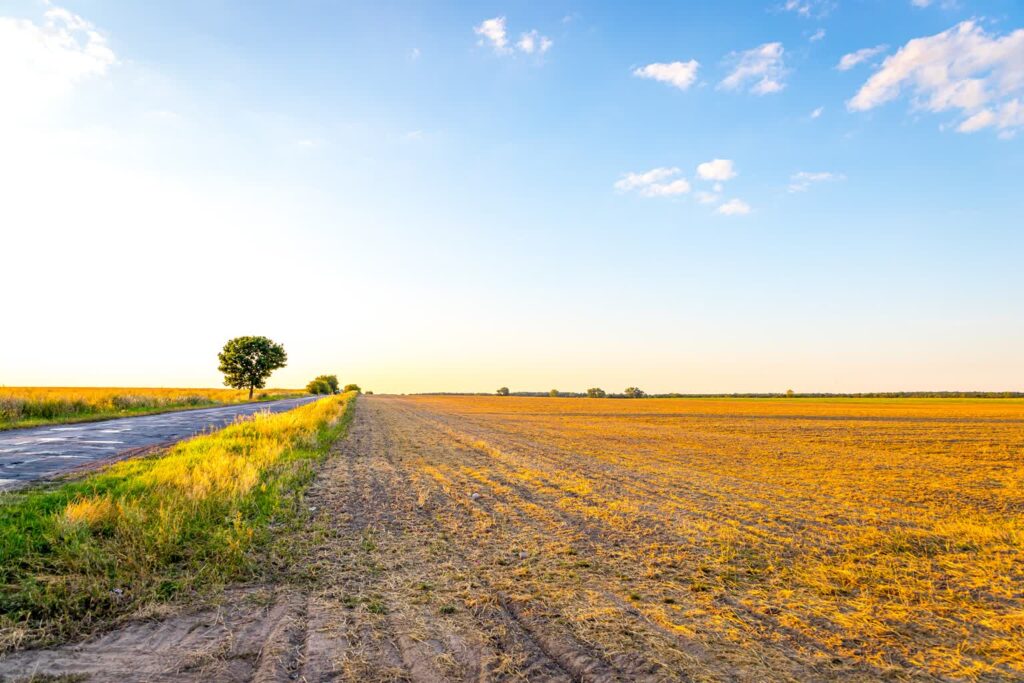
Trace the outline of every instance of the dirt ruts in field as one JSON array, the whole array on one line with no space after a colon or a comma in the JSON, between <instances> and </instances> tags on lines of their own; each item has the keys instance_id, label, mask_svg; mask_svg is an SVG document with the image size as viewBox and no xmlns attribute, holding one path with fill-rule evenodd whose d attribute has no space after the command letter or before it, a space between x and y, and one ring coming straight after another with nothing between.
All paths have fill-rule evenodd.
<instances>
[{"instance_id":1,"label":"dirt ruts in field","mask_svg":"<svg viewBox=\"0 0 1024 683\"><path fill-rule=\"evenodd\" d=\"M574 480L557 454L449 415L434 414L397 398L359 398L349 436L339 441L307 497L312 522L296 542L294 578L279 585L239 588L226 594L220 605L137 623L81 644L15 654L0 662L0 677L15 681L35 675L79 674L96 681L710 681L880 680L886 674L787 635L784 627L745 615L743 604L732 605L736 625L713 623L697 601L651 566L640 566L625 549L636 543L673 542L642 509L629 512L646 523L626 529L599 522L563 502L587 497L572 490ZM618 470L608 472L621 486L636 487L644 483ZM660 615L668 609L688 616L684 626ZM749 638L752 627L763 636L755 644Z\"/></svg>"}]
</instances>

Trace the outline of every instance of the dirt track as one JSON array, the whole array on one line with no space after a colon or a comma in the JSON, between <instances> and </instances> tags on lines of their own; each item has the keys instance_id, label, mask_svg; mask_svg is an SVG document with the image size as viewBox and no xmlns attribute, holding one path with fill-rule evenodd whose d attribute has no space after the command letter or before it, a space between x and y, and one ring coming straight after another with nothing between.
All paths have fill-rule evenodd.
<instances>
[{"instance_id":1,"label":"dirt track","mask_svg":"<svg viewBox=\"0 0 1024 683\"><path fill-rule=\"evenodd\" d=\"M737 621L764 634L757 642L730 636L730 629L707 622L697 599L620 552L643 535L645 542L658 542L664 533L655 522L636 530L601 525L554 505L567 491L525 486L516 474L530 468L540 478L557 476L567 464L554 450L493 431L466 417L436 414L408 400L375 397L360 399L349 437L340 441L308 497L315 516L293 574L306 578L278 586L241 588L227 595L221 606L137 623L78 646L15 654L0 662L0 674L14 681L29 674L84 674L93 681L225 680L481 681L880 680L887 673L844 658L802 639L768 616L751 613L738 603L729 606ZM692 628L678 628L633 605L634 598L654 595L671 587L671 609L692 614ZM624 471L608 471L614 486L638 487L645 483Z\"/></svg>"}]
</instances>

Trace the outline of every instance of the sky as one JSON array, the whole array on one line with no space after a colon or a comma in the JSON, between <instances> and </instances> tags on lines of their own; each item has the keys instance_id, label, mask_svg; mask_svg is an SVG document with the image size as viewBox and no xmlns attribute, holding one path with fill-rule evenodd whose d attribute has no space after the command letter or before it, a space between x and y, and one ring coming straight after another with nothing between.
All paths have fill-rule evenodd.
<instances>
[{"instance_id":1,"label":"sky","mask_svg":"<svg viewBox=\"0 0 1024 683\"><path fill-rule=\"evenodd\" d=\"M111 0L0 0L0 385L219 386L216 353L231 336L261 333L285 345L291 361L269 384L293 388L324 372L379 392L530 390L640 387L650 392L1023 390L1024 374L1024 5L1014 0L722 0L714 2L583 2L576 0L448 2L262 2L229 0L128 3Z\"/></svg>"}]
</instances>

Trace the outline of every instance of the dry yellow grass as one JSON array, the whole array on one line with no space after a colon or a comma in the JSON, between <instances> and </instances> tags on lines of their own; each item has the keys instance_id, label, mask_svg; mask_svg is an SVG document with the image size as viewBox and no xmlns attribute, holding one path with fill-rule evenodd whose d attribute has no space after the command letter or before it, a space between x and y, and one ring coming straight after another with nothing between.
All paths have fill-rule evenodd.
<instances>
[{"instance_id":1,"label":"dry yellow grass","mask_svg":"<svg viewBox=\"0 0 1024 683\"><path fill-rule=\"evenodd\" d=\"M586 568L544 567L545 578L527 571L506 589L551 596L566 592L581 570L595 581L589 608L568 608L569 597L557 608L583 642L605 640L621 604L631 604L649 622L683 640L712 638L757 653L773 643L806 663L858 662L881 674L919 674L962 679L1024 679L1024 400L616 400L438 396L401 400L414 413L433 416L452 441L486 458L413 459L414 479L424 492L440 485L453 496L474 489L496 499L490 514L478 516L479 529L510 531L506 540L545 555L571 552Z\"/></svg>"},{"instance_id":2,"label":"dry yellow grass","mask_svg":"<svg viewBox=\"0 0 1024 683\"><path fill-rule=\"evenodd\" d=\"M313 477L313 468L342 429L355 393L326 397L286 412L261 414L239 420L225 428L181 442L152 457L125 460L79 480L6 494L0 502L0 653L28 642L77 634L138 607L196 591L208 590L218 582L259 572L251 552L259 540L270 541L269 524L280 524L295 515L305 486Z\"/></svg>"},{"instance_id":3,"label":"dry yellow grass","mask_svg":"<svg viewBox=\"0 0 1024 683\"><path fill-rule=\"evenodd\" d=\"M0 387L0 428L58 423L184 408L249 401L248 391L231 389L168 388L65 387ZM258 393L257 398L274 398L301 395L305 391L297 390L265 389Z\"/></svg>"},{"instance_id":4,"label":"dry yellow grass","mask_svg":"<svg viewBox=\"0 0 1024 683\"><path fill-rule=\"evenodd\" d=\"M30 401L53 400L81 401L91 404L101 405L110 404L115 397L133 397L162 400L168 402L176 402L191 398L199 398L222 403L242 402L248 400L248 390L239 390L227 388L151 388L129 387L6 387L0 386L0 397L24 399ZM266 389L257 393L269 395L306 393L300 390Z\"/></svg>"}]
</instances>

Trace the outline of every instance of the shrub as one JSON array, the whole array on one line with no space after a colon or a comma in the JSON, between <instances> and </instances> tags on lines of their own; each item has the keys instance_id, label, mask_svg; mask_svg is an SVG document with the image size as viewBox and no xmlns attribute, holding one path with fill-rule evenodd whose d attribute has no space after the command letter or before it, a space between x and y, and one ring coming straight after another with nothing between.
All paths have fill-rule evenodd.
<instances>
[{"instance_id":1,"label":"shrub","mask_svg":"<svg viewBox=\"0 0 1024 683\"><path fill-rule=\"evenodd\" d=\"M334 393L330 385L322 379L318 378L309 382L306 387L307 391L311 394L321 395L325 395Z\"/></svg>"}]
</instances>

